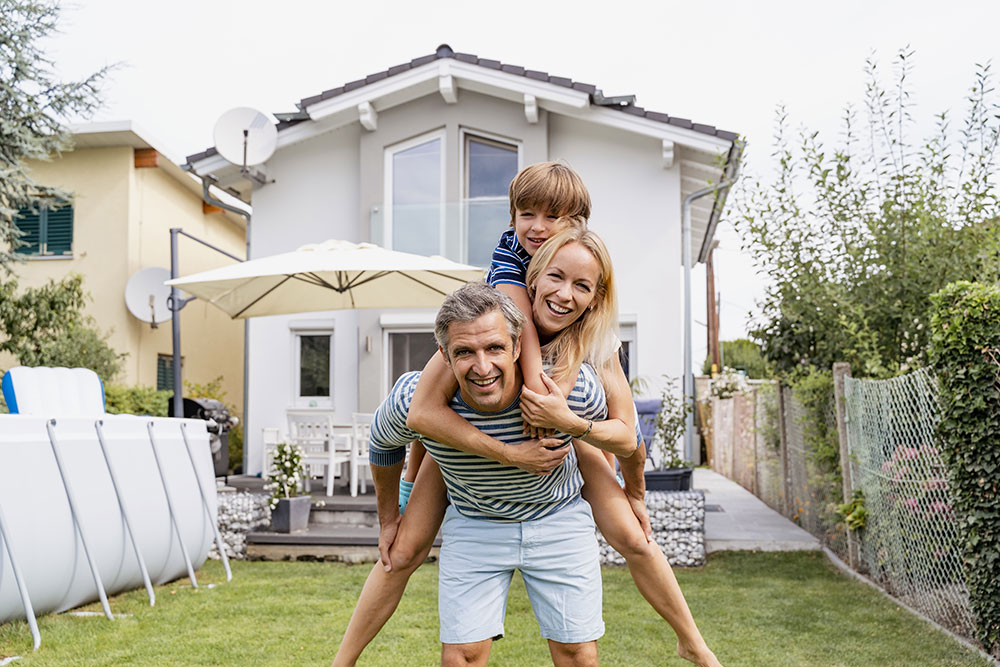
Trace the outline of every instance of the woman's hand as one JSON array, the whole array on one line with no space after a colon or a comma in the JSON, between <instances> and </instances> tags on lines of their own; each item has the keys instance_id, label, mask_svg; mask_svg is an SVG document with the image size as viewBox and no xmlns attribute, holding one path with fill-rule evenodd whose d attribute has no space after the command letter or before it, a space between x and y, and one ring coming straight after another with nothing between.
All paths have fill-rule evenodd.
<instances>
[{"instance_id":1,"label":"woman's hand","mask_svg":"<svg viewBox=\"0 0 1000 667\"><path fill-rule=\"evenodd\" d=\"M534 392L525 386L522 390L521 401L521 408L522 416L527 423L534 427L546 429L554 429L571 435L580 433L586 428L587 422L574 414L569 408L560 388L553 380L544 374L540 374L547 393Z\"/></svg>"}]
</instances>

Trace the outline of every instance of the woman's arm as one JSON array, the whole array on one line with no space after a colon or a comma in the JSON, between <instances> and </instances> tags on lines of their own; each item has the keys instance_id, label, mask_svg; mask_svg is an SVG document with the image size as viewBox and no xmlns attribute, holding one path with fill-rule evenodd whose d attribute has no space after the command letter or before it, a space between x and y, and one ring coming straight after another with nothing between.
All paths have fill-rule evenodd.
<instances>
[{"instance_id":1,"label":"woman's arm","mask_svg":"<svg viewBox=\"0 0 1000 667\"><path fill-rule=\"evenodd\" d=\"M460 450L494 460L506 465L511 465L535 474L545 474L557 467L568 453L568 447L557 450L547 449L545 445L552 446L562 443L546 439L540 440L530 440L511 446L489 436L470 424L449 407L449 403L457 388L457 382L449 366L439 350L427 364L419 380L412 399L407 419L407 427L436 441Z\"/></svg>"},{"instance_id":2,"label":"woman's arm","mask_svg":"<svg viewBox=\"0 0 1000 667\"><path fill-rule=\"evenodd\" d=\"M522 393L522 412L527 420L538 426L553 428L616 455L622 460L630 458L637 448L634 427L634 407L631 402L631 394L617 358L608 374L611 379L602 379L606 385L606 390L609 414L607 420L591 422L573 413L569 408L558 385L547 377L543 377L546 387L546 394L538 393L525 389Z\"/></svg>"}]
</instances>

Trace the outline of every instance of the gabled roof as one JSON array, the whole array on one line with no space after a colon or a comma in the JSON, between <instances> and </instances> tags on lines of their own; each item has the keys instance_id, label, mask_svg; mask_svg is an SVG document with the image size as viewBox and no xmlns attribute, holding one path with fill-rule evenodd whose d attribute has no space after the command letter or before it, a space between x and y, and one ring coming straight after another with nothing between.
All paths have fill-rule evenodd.
<instances>
[{"instance_id":1,"label":"gabled roof","mask_svg":"<svg viewBox=\"0 0 1000 667\"><path fill-rule=\"evenodd\" d=\"M696 123L688 119L648 110L636 105L634 95L607 98L596 86L536 70L530 70L520 66L501 63L497 60L481 58L473 54L457 53L447 44L441 44L434 53L416 58L409 62L394 66L300 100L296 105L301 112L297 114L277 114L280 122L276 126L279 133L310 118L306 112L310 107L388 78L393 77L435 61L449 58L457 61L527 78L533 80L552 84L588 94L592 104L680 128L734 142L740 137L737 133L718 129L711 125ZM205 151L187 156L187 163L192 164L218 153L213 146Z\"/></svg>"}]
</instances>

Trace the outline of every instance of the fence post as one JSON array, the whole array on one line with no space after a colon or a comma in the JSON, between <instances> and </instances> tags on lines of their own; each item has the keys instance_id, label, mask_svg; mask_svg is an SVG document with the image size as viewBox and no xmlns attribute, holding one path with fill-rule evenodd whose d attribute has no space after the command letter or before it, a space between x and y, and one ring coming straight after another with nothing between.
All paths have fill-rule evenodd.
<instances>
[{"instance_id":1,"label":"fence post","mask_svg":"<svg viewBox=\"0 0 1000 667\"><path fill-rule=\"evenodd\" d=\"M842 476L843 503L848 503L852 500L853 485L847 426L846 402L845 397L845 377L851 377L850 364L845 362L835 362L833 366L833 372L837 428L839 441L840 461ZM855 533L848 528L846 530L848 546L848 563L853 570L858 568L858 547Z\"/></svg>"},{"instance_id":2,"label":"fence post","mask_svg":"<svg viewBox=\"0 0 1000 667\"><path fill-rule=\"evenodd\" d=\"M779 382L778 385L779 421L780 458L781 464L782 486L782 512L787 519L791 516L791 512L788 463L787 448L786 415L786 392L787 388Z\"/></svg>"}]
</instances>

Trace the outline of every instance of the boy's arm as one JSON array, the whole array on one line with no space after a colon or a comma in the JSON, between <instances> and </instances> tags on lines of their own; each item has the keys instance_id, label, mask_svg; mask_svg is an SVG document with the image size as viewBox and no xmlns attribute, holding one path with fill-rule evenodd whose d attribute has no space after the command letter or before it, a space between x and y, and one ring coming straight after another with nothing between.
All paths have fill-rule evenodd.
<instances>
[{"instance_id":1,"label":"boy's arm","mask_svg":"<svg viewBox=\"0 0 1000 667\"><path fill-rule=\"evenodd\" d=\"M449 407L449 403L457 388L457 380L439 350L431 359L425 367L412 397L406 423L407 427L436 441L457 449L497 461L505 465L511 465L534 474L546 474L561 464L568 451L546 449L542 440L529 440L514 446L509 446L479 430ZM550 447L558 443L546 442Z\"/></svg>"},{"instance_id":2,"label":"boy's arm","mask_svg":"<svg viewBox=\"0 0 1000 667\"><path fill-rule=\"evenodd\" d=\"M499 283L494 287L511 298L525 317L525 321L520 338L521 344L519 363L522 371L524 385L532 391L540 393L546 391L540 376L544 373L538 335L533 322L532 306L526 290L523 286L509 283Z\"/></svg>"}]
</instances>

